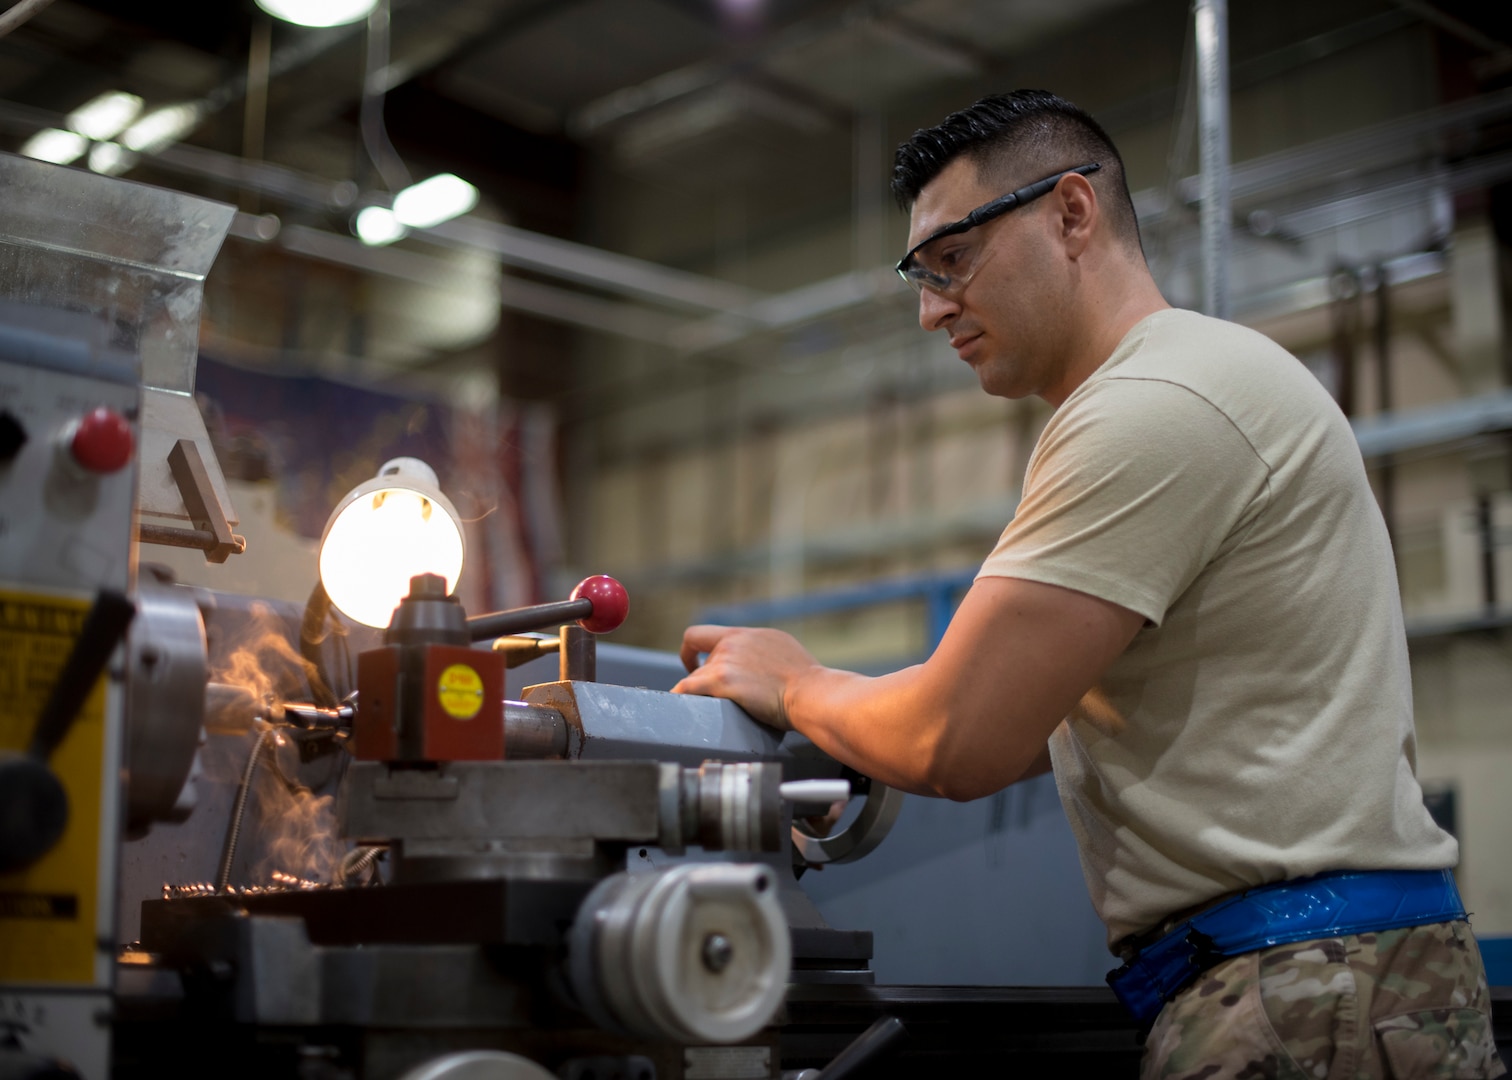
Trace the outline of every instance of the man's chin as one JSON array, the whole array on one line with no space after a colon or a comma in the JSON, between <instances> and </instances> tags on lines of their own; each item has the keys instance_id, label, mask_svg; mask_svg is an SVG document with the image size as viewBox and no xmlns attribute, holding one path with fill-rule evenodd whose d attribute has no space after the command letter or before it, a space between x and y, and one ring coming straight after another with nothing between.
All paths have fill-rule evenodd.
<instances>
[{"instance_id":1,"label":"man's chin","mask_svg":"<svg viewBox=\"0 0 1512 1080\"><path fill-rule=\"evenodd\" d=\"M982 390L989 395L1011 400L1015 400L1030 396L1033 391L1016 383L1004 373L990 364L972 365Z\"/></svg>"}]
</instances>

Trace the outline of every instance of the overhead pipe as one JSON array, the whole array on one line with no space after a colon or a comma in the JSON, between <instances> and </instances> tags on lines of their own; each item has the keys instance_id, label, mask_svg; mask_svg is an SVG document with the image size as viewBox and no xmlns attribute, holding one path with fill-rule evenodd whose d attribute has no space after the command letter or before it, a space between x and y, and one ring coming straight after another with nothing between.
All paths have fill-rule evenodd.
<instances>
[{"instance_id":1,"label":"overhead pipe","mask_svg":"<svg viewBox=\"0 0 1512 1080\"><path fill-rule=\"evenodd\" d=\"M1383 263L1378 263L1373 267L1375 312L1374 334L1377 392L1377 411L1380 416L1390 416L1395 409L1390 346L1391 330L1390 287L1387 270ZM1389 453L1381 455L1378 467L1378 481L1381 510L1394 556L1397 549L1397 528L1396 469L1394 456Z\"/></svg>"},{"instance_id":2,"label":"overhead pipe","mask_svg":"<svg viewBox=\"0 0 1512 1080\"><path fill-rule=\"evenodd\" d=\"M1199 150L1201 169L1200 234L1204 312L1224 320L1231 315L1229 268L1231 258L1230 115L1228 61L1228 0L1195 0L1194 9L1198 80Z\"/></svg>"}]
</instances>

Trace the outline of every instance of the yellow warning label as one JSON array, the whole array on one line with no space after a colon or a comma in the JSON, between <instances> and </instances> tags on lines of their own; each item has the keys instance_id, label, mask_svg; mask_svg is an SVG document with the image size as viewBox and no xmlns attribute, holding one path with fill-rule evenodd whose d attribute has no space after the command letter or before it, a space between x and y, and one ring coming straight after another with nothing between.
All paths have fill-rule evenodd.
<instances>
[{"instance_id":1,"label":"yellow warning label","mask_svg":"<svg viewBox=\"0 0 1512 1080\"><path fill-rule=\"evenodd\" d=\"M69 806L68 825L58 845L30 868L0 876L0 982L92 984L95 971L101 805L106 737L104 678L97 682L66 737L49 761L66 792ZM39 715L80 630L90 605L89 599L0 590L0 751L22 752L29 743Z\"/></svg>"},{"instance_id":2,"label":"yellow warning label","mask_svg":"<svg viewBox=\"0 0 1512 1080\"><path fill-rule=\"evenodd\" d=\"M484 696L483 680L475 669L464 664L452 664L443 670L439 679L438 692L440 705L452 717L459 720L472 719L482 708Z\"/></svg>"}]
</instances>

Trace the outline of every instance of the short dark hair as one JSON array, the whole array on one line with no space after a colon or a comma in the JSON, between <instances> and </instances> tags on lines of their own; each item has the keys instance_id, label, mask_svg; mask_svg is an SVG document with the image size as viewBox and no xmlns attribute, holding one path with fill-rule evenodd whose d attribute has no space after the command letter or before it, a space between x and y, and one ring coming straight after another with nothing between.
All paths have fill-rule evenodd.
<instances>
[{"instance_id":1,"label":"short dark hair","mask_svg":"<svg viewBox=\"0 0 1512 1080\"><path fill-rule=\"evenodd\" d=\"M1140 245L1137 220L1121 157L1111 139L1092 116L1070 102L1045 90L1021 89L984 98L952 114L935 127L918 130L896 150L891 188L902 209L910 210L922 190L952 162L963 155L975 163L982 174L1022 174L1009 183L1026 184L1057 171L1096 161L1102 168L1088 179L1104 194L1103 206L1115 234Z\"/></svg>"}]
</instances>

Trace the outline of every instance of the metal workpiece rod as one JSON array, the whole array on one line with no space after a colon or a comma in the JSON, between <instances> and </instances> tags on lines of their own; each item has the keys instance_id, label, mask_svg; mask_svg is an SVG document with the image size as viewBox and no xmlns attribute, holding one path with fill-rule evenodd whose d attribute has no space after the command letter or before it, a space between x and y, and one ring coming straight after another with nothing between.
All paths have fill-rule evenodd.
<instances>
[{"instance_id":1,"label":"metal workpiece rod","mask_svg":"<svg viewBox=\"0 0 1512 1080\"><path fill-rule=\"evenodd\" d=\"M596 682L596 642L593 634L576 624L568 624L560 627L559 679L564 682Z\"/></svg>"},{"instance_id":2,"label":"metal workpiece rod","mask_svg":"<svg viewBox=\"0 0 1512 1080\"><path fill-rule=\"evenodd\" d=\"M505 750L506 759L558 759L567 757L569 746L568 723L560 711L546 706L506 700L503 714Z\"/></svg>"},{"instance_id":3,"label":"metal workpiece rod","mask_svg":"<svg viewBox=\"0 0 1512 1080\"><path fill-rule=\"evenodd\" d=\"M349 728L355 716L356 708L356 694L333 707L321 706L310 703L286 702L275 707L271 712L283 722L299 728L318 729Z\"/></svg>"},{"instance_id":4,"label":"metal workpiece rod","mask_svg":"<svg viewBox=\"0 0 1512 1080\"><path fill-rule=\"evenodd\" d=\"M304 728L348 727L355 714L355 694L332 707L299 702L269 702L245 687L212 681L206 684L204 716L204 725L207 731L225 734L245 733L258 719Z\"/></svg>"},{"instance_id":5,"label":"metal workpiece rod","mask_svg":"<svg viewBox=\"0 0 1512 1080\"><path fill-rule=\"evenodd\" d=\"M207 731L220 734L240 734L250 730L255 720L266 715L268 705L248 688L237 685L212 681L207 683L205 691L204 726Z\"/></svg>"},{"instance_id":6,"label":"metal workpiece rod","mask_svg":"<svg viewBox=\"0 0 1512 1080\"><path fill-rule=\"evenodd\" d=\"M1203 279L1203 306L1205 313L1218 318L1229 318L1231 311L1229 281L1232 223L1230 179L1230 98L1228 60L1228 0L1194 0L1196 54L1197 58L1201 204L1200 209L1201 260Z\"/></svg>"},{"instance_id":7,"label":"metal workpiece rod","mask_svg":"<svg viewBox=\"0 0 1512 1080\"><path fill-rule=\"evenodd\" d=\"M590 599L581 599L548 603L472 617L467 620L468 631L472 642L483 641L503 636L547 629L567 621L591 617L594 605Z\"/></svg>"}]
</instances>

